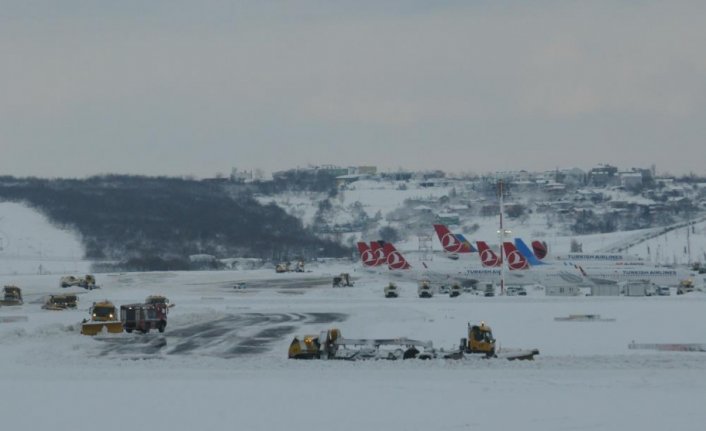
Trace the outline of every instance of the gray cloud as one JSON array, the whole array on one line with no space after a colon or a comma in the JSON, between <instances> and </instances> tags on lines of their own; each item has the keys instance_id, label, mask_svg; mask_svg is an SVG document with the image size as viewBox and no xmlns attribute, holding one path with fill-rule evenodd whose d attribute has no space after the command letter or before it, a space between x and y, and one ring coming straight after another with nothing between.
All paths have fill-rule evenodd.
<instances>
[{"instance_id":1,"label":"gray cloud","mask_svg":"<svg viewBox=\"0 0 706 431\"><path fill-rule=\"evenodd\" d=\"M0 147L0 172L18 175L79 176L105 172L208 176L235 167L274 170L309 164L373 164L385 168L408 167L483 172L511 169L552 169L558 166L588 167L603 161L626 167L656 165L660 171L706 173L701 157L706 120L706 58L702 54L704 4L697 2L496 2L452 2L430 5L426 2L171 2L10 2L0 17Z\"/></svg>"}]
</instances>

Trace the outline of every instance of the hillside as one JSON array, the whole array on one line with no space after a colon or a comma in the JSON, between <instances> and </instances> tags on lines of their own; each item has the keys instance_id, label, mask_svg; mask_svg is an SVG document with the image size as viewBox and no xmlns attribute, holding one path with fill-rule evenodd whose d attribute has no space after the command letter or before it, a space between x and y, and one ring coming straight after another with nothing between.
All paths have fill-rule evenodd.
<instances>
[{"instance_id":1,"label":"hillside","mask_svg":"<svg viewBox=\"0 0 706 431\"><path fill-rule=\"evenodd\" d=\"M162 178L119 176L102 176L79 180L16 179L7 177L0 179L0 199L13 202L23 202L44 214L55 226L79 232L87 260L112 261L112 265L127 269L192 269L188 258L192 255L210 255L218 258L253 257L276 260L349 255L349 251L335 243L317 238L296 219L274 205L261 205L246 193L237 194L227 191L221 184L176 178Z\"/></svg>"}]
</instances>

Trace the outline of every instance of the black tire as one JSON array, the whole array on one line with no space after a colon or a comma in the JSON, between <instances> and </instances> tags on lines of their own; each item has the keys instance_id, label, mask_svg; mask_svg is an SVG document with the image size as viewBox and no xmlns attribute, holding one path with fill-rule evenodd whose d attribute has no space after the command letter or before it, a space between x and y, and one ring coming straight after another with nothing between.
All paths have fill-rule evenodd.
<instances>
[{"instance_id":1,"label":"black tire","mask_svg":"<svg viewBox=\"0 0 706 431\"><path fill-rule=\"evenodd\" d=\"M132 333L133 331L133 329L131 328L125 328L125 331L128 333Z\"/></svg>"},{"instance_id":2,"label":"black tire","mask_svg":"<svg viewBox=\"0 0 706 431\"><path fill-rule=\"evenodd\" d=\"M163 333L165 329L166 325L166 322L164 321L160 321L160 323L158 325L158 331L161 333Z\"/></svg>"}]
</instances>

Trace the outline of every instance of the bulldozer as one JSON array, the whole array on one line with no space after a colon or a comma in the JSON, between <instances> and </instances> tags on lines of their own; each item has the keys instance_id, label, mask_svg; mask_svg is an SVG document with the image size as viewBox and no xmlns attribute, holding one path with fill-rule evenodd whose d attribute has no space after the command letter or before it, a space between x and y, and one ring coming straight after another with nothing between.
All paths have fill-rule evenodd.
<instances>
[{"instance_id":1,"label":"bulldozer","mask_svg":"<svg viewBox=\"0 0 706 431\"><path fill-rule=\"evenodd\" d=\"M57 295L51 295L47 298L45 303L41 308L48 310L64 310L68 308L74 309L77 307L77 303L78 299L76 295L70 294L61 294Z\"/></svg>"},{"instance_id":2,"label":"bulldozer","mask_svg":"<svg viewBox=\"0 0 706 431\"><path fill-rule=\"evenodd\" d=\"M6 285L3 290L4 294L2 300L0 300L0 305L9 306L22 305L23 301L21 291L19 287L11 285Z\"/></svg>"},{"instance_id":3,"label":"bulldozer","mask_svg":"<svg viewBox=\"0 0 706 431\"><path fill-rule=\"evenodd\" d=\"M332 285L334 287L349 287L353 286L354 283L350 280L350 276L349 273L342 273L338 276L334 276L333 278Z\"/></svg>"},{"instance_id":4,"label":"bulldozer","mask_svg":"<svg viewBox=\"0 0 706 431\"><path fill-rule=\"evenodd\" d=\"M81 328L81 333L85 335L97 335L105 329L108 333L123 333L123 324L118 318L116 307L112 302L106 300L99 302L94 302L89 311L91 315L91 320L84 319Z\"/></svg>"}]
</instances>

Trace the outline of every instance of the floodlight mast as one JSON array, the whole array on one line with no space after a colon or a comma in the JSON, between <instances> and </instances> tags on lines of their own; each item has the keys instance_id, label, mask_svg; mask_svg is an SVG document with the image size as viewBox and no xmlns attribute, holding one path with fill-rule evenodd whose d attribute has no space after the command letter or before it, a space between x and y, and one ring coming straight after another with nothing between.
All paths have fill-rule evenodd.
<instances>
[{"instance_id":1,"label":"floodlight mast","mask_svg":"<svg viewBox=\"0 0 706 431\"><path fill-rule=\"evenodd\" d=\"M501 178L498 182L499 204L499 227L500 249L500 295L505 295L504 278L504 268L505 264L504 247L504 241L505 233L503 225L504 206L503 205L503 181Z\"/></svg>"}]
</instances>

